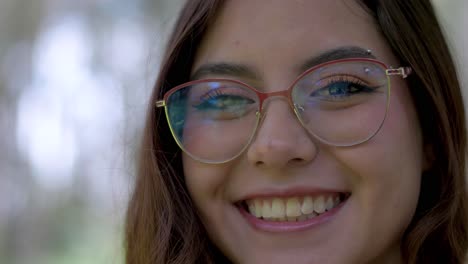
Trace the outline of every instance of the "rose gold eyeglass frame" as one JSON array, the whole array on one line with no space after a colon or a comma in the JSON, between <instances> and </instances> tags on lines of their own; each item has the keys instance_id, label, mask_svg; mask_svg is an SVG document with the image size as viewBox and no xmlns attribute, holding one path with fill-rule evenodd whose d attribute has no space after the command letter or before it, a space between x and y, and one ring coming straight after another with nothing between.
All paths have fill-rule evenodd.
<instances>
[{"instance_id":1,"label":"rose gold eyeglass frame","mask_svg":"<svg viewBox=\"0 0 468 264\"><path fill-rule=\"evenodd\" d=\"M390 84L390 76L400 76L405 80L412 72L412 67L405 67L393 68L378 60L366 58L351 58L349 59L342 59L326 62L315 66L307 70L298 76L286 90L266 93L259 91L253 87L243 82L231 79L221 78L215 78L203 79L187 82L179 85L171 89L164 94L163 99L156 102L156 107L159 108L163 107L165 111L166 119L168 123L171 133L179 148L192 158L203 163L212 164L222 164L234 160L244 152L248 148L258 129L259 124L262 118L263 104L269 97L286 97L300 123L309 133L320 141L328 145L343 147L348 147L358 145L368 141L378 133L385 121L389 106L391 85ZM378 65L384 70L387 77L388 96L386 106L385 115L380 125L376 131L366 138L362 140L348 144L337 144L331 143L307 129L304 124L302 119L297 111L301 107L294 104L292 97L292 92L297 83L307 75L319 69L334 64L345 63L348 62L361 62L372 63ZM234 83L251 90L256 94L259 100L259 105L256 114L257 120L251 136L246 144L239 152L231 158L219 161L203 159L187 151L176 135L171 122L167 103L170 96L180 90L200 83L207 83L210 82L227 82Z\"/></svg>"}]
</instances>

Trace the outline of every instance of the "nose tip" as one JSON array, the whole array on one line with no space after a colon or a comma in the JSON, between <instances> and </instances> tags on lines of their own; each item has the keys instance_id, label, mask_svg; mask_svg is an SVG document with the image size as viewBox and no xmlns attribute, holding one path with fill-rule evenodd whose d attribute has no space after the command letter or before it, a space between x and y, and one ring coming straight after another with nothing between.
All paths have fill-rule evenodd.
<instances>
[{"instance_id":1,"label":"nose tip","mask_svg":"<svg viewBox=\"0 0 468 264\"><path fill-rule=\"evenodd\" d=\"M255 166L268 167L283 167L304 164L313 159L312 151L303 151L297 146L300 144L290 144L287 142L274 139L276 140L267 140L265 143L259 140L255 142L251 147L254 151L249 151L249 159Z\"/></svg>"},{"instance_id":2,"label":"nose tip","mask_svg":"<svg viewBox=\"0 0 468 264\"><path fill-rule=\"evenodd\" d=\"M248 150L247 155L249 162L255 166L264 167L273 167L280 168L288 166L299 166L308 163L314 159L318 150L316 144L308 133L301 124L290 107L286 104L277 103L279 104L271 104L267 112L263 118L254 140L251 144Z\"/></svg>"}]
</instances>

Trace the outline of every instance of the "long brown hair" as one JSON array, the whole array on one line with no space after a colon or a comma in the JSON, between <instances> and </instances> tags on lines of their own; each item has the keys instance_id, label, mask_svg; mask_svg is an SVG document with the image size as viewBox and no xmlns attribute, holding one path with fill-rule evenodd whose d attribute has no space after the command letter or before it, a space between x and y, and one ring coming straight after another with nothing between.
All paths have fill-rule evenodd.
<instances>
[{"instance_id":1,"label":"long brown hair","mask_svg":"<svg viewBox=\"0 0 468 264\"><path fill-rule=\"evenodd\" d=\"M460 86L451 56L429 0L360 0L373 16L378 26L402 64L412 66L414 73L408 80L413 100L418 113L424 141L433 160L432 167L423 173L420 199L414 219L403 237L402 250L405 261L409 263L463 263L468 246L467 213L467 199L465 177L465 150L466 146L465 117ZM180 151L171 136L162 111L153 104L169 89L188 80L195 52L207 28L213 20L223 2L222 0L188 0L182 10L167 47L161 70L150 101L142 143L134 192L128 207L126 227L126 264L167 263L221 263L228 262L209 240L196 212L185 186Z\"/></svg>"}]
</instances>

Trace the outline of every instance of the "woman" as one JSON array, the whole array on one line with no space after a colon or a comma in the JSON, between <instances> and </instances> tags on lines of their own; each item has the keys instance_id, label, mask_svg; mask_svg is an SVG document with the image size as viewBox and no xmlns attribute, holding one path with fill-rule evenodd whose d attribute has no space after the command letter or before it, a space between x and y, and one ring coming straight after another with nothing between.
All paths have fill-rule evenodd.
<instances>
[{"instance_id":1,"label":"woman","mask_svg":"<svg viewBox=\"0 0 468 264\"><path fill-rule=\"evenodd\" d=\"M176 24L152 98L147 118L135 190L128 210L126 232L127 263L461 263L467 250L465 171L465 128L463 104L455 69L429 0L391 1L334 0L330 1L194 1L186 3Z\"/></svg>"}]
</instances>

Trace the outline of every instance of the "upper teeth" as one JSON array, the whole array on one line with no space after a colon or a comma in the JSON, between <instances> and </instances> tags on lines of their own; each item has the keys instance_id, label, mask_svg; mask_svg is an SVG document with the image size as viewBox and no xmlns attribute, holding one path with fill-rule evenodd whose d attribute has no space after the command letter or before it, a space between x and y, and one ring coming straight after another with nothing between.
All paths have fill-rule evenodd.
<instances>
[{"instance_id":1,"label":"upper teeth","mask_svg":"<svg viewBox=\"0 0 468 264\"><path fill-rule=\"evenodd\" d=\"M250 213L258 218L263 218L263 219L284 221L286 220L291 221L304 220L318 215L333 208L340 203L340 198L338 194L334 194L332 195L320 195L315 197L309 196L297 197L281 198L277 197L252 199L247 201L248 209Z\"/></svg>"}]
</instances>

